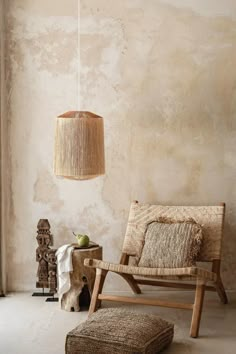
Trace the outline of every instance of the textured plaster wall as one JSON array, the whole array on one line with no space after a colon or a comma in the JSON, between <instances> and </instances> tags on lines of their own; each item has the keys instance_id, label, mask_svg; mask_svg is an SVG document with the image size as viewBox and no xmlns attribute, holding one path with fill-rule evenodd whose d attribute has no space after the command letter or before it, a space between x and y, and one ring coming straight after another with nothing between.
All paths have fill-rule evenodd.
<instances>
[{"instance_id":1,"label":"textured plaster wall","mask_svg":"<svg viewBox=\"0 0 236 354\"><path fill-rule=\"evenodd\" d=\"M62 1L11 0L7 13L8 89L8 102L9 178L6 186L9 206L7 238L8 248L8 286L10 290L34 289L36 266L35 259L36 237L36 225L39 218L48 218L51 224L56 246L73 241L72 230L87 233L104 247L104 258L117 261L120 253L131 200L169 204L213 204L224 200L227 204L223 269L223 278L228 288L235 288L236 272L235 262L236 206L235 160L236 124L236 73L235 69L236 51L236 2L231 0L179 1L137 0L100 0ZM105 121L106 151L106 176L97 179L81 182L55 178L52 170L54 126L54 117L67 110L79 108L90 110L103 116ZM115 276L109 278L107 289L126 290L127 286Z\"/></svg>"}]
</instances>

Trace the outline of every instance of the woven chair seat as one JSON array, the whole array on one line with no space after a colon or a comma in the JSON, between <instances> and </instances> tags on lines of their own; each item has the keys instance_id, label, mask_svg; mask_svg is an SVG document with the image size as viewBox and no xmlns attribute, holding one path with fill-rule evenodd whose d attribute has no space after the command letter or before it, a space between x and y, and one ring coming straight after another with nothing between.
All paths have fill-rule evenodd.
<instances>
[{"instance_id":1,"label":"woven chair seat","mask_svg":"<svg viewBox=\"0 0 236 354\"><path fill-rule=\"evenodd\" d=\"M84 264L87 266L94 268L98 268L117 273L129 274L134 275L148 277L157 277L164 278L170 276L176 276L180 278L190 277L199 278L209 281L216 281L216 274L209 271L205 269L197 267L173 268L150 268L118 264L112 263L94 259L85 259Z\"/></svg>"}]
</instances>

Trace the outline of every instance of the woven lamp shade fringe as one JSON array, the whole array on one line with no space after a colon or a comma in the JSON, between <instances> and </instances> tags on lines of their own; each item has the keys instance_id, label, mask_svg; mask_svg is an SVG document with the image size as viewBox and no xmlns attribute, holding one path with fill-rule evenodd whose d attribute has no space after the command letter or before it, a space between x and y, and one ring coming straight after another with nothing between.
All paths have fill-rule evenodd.
<instances>
[{"instance_id":1,"label":"woven lamp shade fringe","mask_svg":"<svg viewBox=\"0 0 236 354\"><path fill-rule=\"evenodd\" d=\"M105 174L104 142L104 133L103 118L90 112L78 111L70 111L72 112L67 112L57 117L56 122L55 144L54 159L54 171L55 175L73 179L77 179L81 180L93 178Z\"/></svg>"}]
</instances>

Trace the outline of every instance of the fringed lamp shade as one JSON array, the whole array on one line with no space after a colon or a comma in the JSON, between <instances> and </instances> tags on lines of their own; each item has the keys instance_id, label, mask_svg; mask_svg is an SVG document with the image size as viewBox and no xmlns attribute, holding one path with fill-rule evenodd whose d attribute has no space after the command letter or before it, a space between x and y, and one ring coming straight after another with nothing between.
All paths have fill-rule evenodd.
<instances>
[{"instance_id":1,"label":"fringed lamp shade","mask_svg":"<svg viewBox=\"0 0 236 354\"><path fill-rule=\"evenodd\" d=\"M57 117L56 122L55 150L54 153L54 173L58 176L62 176L68 178L81 180L94 178L105 173L104 144L104 135L103 118L90 112L82 111L69 111Z\"/></svg>"}]
</instances>

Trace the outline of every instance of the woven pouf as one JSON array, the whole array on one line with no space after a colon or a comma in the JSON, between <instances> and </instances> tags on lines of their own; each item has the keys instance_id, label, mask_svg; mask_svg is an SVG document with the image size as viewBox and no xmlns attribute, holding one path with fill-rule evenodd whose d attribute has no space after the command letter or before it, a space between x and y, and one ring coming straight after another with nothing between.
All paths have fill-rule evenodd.
<instances>
[{"instance_id":1,"label":"woven pouf","mask_svg":"<svg viewBox=\"0 0 236 354\"><path fill-rule=\"evenodd\" d=\"M108 309L101 309L90 316L89 319L68 333L66 340L66 354L95 354L118 354L133 354L146 353L151 354L158 353L164 348L172 342L175 327L171 324L155 315L143 314L136 312L131 312L124 309L114 308Z\"/></svg>"}]
</instances>

